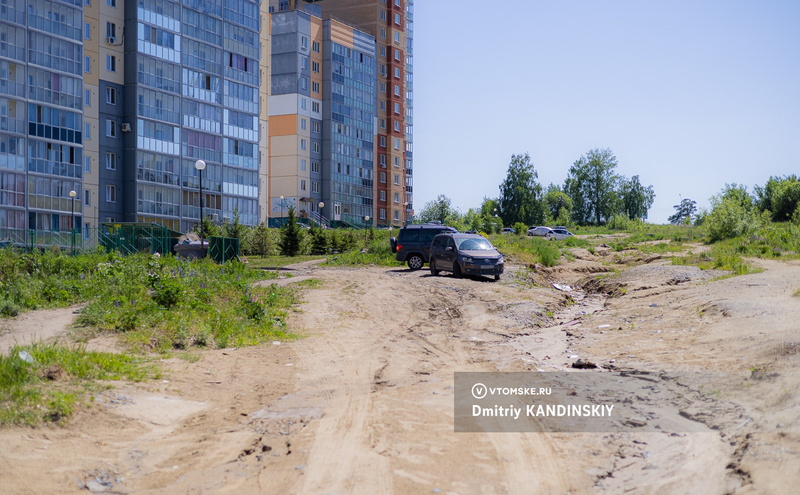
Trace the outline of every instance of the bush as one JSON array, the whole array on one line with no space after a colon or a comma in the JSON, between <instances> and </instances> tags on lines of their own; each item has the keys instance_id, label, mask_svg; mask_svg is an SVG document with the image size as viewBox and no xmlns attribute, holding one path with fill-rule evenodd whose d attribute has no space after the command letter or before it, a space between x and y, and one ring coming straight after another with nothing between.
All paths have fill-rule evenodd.
<instances>
[{"instance_id":1,"label":"bush","mask_svg":"<svg viewBox=\"0 0 800 495\"><path fill-rule=\"evenodd\" d=\"M514 230L517 235L525 235L527 234L528 226L521 222L516 222L513 226Z\"/></svg>"},{"instance_id":2,"label":"bush","mask_svg":"<svg viewBox=\"0 0 800 495\"><path fill-rule=\"evenodd\" d=\"M736 237L749 235L757 231L764 222L762 218L752 208L748 208L740 202L734 199L727 198L718 202L704 220L704 227L707 233L709 242L715 242Z\"/></svg>"}]
</instances>

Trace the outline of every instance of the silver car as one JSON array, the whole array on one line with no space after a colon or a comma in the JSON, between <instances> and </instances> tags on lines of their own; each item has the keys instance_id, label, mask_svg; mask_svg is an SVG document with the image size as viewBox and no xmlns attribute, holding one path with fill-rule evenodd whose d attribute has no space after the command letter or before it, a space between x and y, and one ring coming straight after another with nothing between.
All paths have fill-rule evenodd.
<instances>
[{"instance_id":1,"label":"silver car","mask_svg":"<svg viewBox=\"0 0 800 495\"><path fill-rule=\"evenodd\" d=\"M552 234L553 230L548 227L542 226L532 227L527 231L527 235L530 236L546 237Z\"/></svg>"},{"instance_id":2,"label":"silver car","mask_svg":"<svg viewBox=\"0 0 800 495\"><path fill-rule=\"evenodd\" d=\"M551 229L551 233L544 237L549 240L562 240L564 239L575 236L565 228L561 228L557 227L558 228Z\"/></svg>"}]
</instances>

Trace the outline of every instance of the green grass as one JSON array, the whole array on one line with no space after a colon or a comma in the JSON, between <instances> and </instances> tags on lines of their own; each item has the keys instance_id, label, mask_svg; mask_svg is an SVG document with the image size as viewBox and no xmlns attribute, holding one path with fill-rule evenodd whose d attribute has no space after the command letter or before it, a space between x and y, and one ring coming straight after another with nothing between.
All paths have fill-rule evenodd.
<instances>
[{"instance_id":1,"label":"green grass","mask_svg":"<svg viewBox=\"0 0 800 495\"><path fill-rule=\"evenodd\" d=\"M401 266L404 264L395 260L395 254L391 250L388 236L379 235L369 240L368 250L364 251L360 249L353 249L340 253L332 254L328 255L327 260L324 264L328 266L352 266L369 265L390 267Z\"/></svg>"},{"instance_id":2,"label":"green grass","mask_svg":"<svg viewBox=\"0 0 800 495\"><path fill-rule=\"evenodd\" d=\"M285 256L266 256L262 257L258 256L252 256L248 257L248 267L256 269L269 269L282 268L288 265L309 261L321 259L325 259L326 255L300 255L295 257Z\"/></svg>"},{"instance_id":3,"label":"green grass","mask_svg":"<svg viewBox=\"0 0 800 495\"><path fill-rule=\"evenodd\" d=\"M140 381L159 377L159 369L141 357L86 351L83 347L70 348L57 344L35 344L27 346L16 346L11 349L8 356L0 356L0 426L15 425L25 425L34 426L46 422L64 423L73 413L76 407L86 402L92 392L99 389L94 380L117 380ZM24 351L32 357L32 362L27 362L19 357Z\"/></svg>"}]
</instances>

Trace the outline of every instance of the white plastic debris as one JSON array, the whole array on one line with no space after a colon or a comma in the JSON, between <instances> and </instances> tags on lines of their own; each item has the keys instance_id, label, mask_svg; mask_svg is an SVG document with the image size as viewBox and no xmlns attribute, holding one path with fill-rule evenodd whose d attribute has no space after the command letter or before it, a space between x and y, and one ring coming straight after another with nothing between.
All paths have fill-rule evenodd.
<instances>
[{"instance_id":1,"label":"white plastic debris","mask_svg":"<svg viewBox=\"0 0 800 495\"><path fill-rule=\"evenodd\" d=\"M35 361L33 357L28 352L24 351L20 351L16 354L20 359L32 365Z\"/></svg>"}]
</instances>

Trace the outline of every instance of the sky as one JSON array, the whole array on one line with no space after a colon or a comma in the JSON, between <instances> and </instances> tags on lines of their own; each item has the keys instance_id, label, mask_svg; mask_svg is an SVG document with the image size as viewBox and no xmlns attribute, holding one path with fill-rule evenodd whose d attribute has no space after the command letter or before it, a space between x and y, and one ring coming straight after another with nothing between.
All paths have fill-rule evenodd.
<instances>
[{"instance_id":1,"label":"sky","mask_svg":"<svg viewBox=\"0 0 800 495\"><path fill-rule=\"evenodd\" d=\"M608 148L617 156L617 173L629 177L638 175L643 186L653 185L656 197L647 221L664 224L682 198L694 199L701 209L730 182L752 187L765 184L769 177L800 173L800 0L416 0L414 7L414 89L413 139L414 207L416 214L442 193L462 212L479 207L484 197L496 198L513 154L529 153L541 184L563 184L571 165L593 148Z\"/></svg>"}]
</instances>

